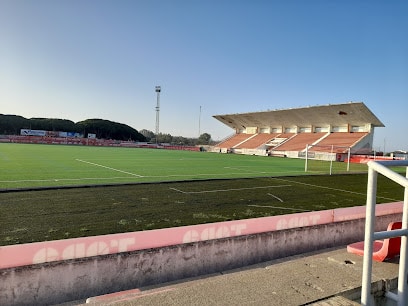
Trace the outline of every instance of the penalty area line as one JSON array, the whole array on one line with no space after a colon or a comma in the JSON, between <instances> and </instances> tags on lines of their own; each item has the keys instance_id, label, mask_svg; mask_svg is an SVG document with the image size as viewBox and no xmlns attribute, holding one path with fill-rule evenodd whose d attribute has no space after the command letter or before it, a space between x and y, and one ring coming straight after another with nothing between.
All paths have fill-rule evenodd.
<instances>
[{"instance_id":1,"label":"penalty area line","mask_svg":"<svg viewBox=\"0 0 408 306\"><path fill-rule=\"evenodd\" d=\"M357 192L341 189L330 187L318 185L307 183L290 180L278 178L272 178L270 179L277 180L287 182L294 183L307 186L324 189L338 191L346 193L355 194L364 196L367 194L365 193ZM378 196L377 194L377 198L380 198L397 202L402 201L400 200L386 197Z\"/></svg>"},{"instance_id":2,"label":"penalty area line","mask_svg":"<svg viewBox=\"0 0 408 306\"><path fill-rule=\"evenodd\" d=\"M104 168L110 170L115 171L126 174L138 177L144 177L141 175L136 174L121 170L106 166L99 164L98 164L91 162L86 161L79 159L75 159L80 162L89 164L95 166Z\"/></svg>"}]
</instances>

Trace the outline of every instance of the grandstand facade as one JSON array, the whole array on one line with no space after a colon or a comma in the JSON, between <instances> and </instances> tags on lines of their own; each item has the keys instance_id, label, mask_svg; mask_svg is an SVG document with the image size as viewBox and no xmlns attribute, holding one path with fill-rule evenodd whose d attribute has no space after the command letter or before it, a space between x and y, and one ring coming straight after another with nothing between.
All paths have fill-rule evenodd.
<instances>
[{"instance_id":1,"label":"grandstand facade","mask_svg":"<svg viewBox=\"0 0 408 306\"><path fill-rule=\"evenodd\" d=\"M294 158L303 158L306 152L314 158L325 160L344 160L351 154L371 154L373 145L374 127L384 127L383 123L371 112L363 102L350 102L348 103L269 111L237 114L216 115L212 116L234 130L234 134L228 137L215 146L214 151L226 153L231 153L272 156L282 156Z\"/></svg>"}]
</instances>

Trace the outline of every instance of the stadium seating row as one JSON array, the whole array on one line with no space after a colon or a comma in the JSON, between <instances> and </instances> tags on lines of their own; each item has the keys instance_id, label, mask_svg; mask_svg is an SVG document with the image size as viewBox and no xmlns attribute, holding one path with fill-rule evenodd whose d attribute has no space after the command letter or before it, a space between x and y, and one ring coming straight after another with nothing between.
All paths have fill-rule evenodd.
<instances>
[{"instance_id":1,"label":"stadium seating row","mask_svg":"<svg viewBox=\"0 0 408 306\"><path fill-rule=\"evenodd\" d=\"M351 148L366 136L369 134L366 132L335 132L329 133L320 132L316 133L281 133L269 134L265 133L255 134L251 134L239 133L220 143L216 147L227 149L267 149L270 151L304 151L307 145L317 145L319 146L314 148L314 151L330 152L333 145L337 147L344 147L342 148L336 148L335 153L343 153L347 151L347 148Z\"/></svg>"}]
</instances>

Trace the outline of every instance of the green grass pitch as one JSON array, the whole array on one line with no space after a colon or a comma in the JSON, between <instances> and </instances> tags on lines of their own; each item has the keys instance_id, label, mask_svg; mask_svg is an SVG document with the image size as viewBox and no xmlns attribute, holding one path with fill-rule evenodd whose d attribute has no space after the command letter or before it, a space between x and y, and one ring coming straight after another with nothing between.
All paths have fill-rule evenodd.
<instances>
[{"instance_id":1,"label":"green grass pitch","mask_svg":"<svg viewBox=\"0 0 408 306\"><path fill-rule=\"evenodd\" d=\"M0 245L4 245L153 229L203 223L251 218L316 210L365 205L367 174L305 175L304 160L227 154L149 149L89 147L50 145L0 144ZM403 188L379 176L377 199L379 203L403 200ZM310 165L315 174L328 173L329 169L327 161ZM333 163L334 173L345 173L345 163ZM367 165L353 165L353 171L367 171Z\"/></svg>"},{"instance_id":2,"label":"green grass pitch","mask_svg":"<svg viewBox=\"0 0 408 306\"><path fill-rule=\"evenodd\" d=\"M0 144L0 189L8 189L34 187L63 186L71 186L100 184L150 182L184 180L227 178L241 178L267 176L304 175L304 160L227 154L149 149L99 147L52 145L10 144ZM309 161L309 173L329 173L329 166L327 162L317 162ZM345 172L347 163L334 163L334 172ZM353 171L366 171L366 165L352 165Z\"/></svg>"}]
</instances>

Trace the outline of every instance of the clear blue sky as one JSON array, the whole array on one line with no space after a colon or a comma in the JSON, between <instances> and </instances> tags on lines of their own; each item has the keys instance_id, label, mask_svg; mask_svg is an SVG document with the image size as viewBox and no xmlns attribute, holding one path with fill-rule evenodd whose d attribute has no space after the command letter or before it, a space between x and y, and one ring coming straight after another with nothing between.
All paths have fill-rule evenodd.
<instances>
[{"instance_id":1,"label":"clear blue sky","mask_svg":"<svg viewBox=\"0 0 408 306\"><path fill-rule=\"evenodd\" d=\"M214 119L211 115L249 112L359 101L363 101L386 126L375 130L374 150L408 149L408 1L342 0L282 0L276 1L240 0L59 0L0 0L0 113L20 115L28 118L40 117L69 119L75 122L92 118L102 118L127 124L138 130L145 129L155 132L156 114L156 85L161 85L160 132L176 136L197 137L199 132L211 134L213 139L219 140L234 132Z\"/></svg>"}]
</instances>

